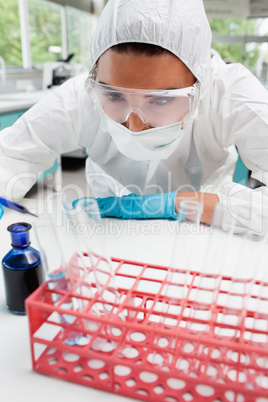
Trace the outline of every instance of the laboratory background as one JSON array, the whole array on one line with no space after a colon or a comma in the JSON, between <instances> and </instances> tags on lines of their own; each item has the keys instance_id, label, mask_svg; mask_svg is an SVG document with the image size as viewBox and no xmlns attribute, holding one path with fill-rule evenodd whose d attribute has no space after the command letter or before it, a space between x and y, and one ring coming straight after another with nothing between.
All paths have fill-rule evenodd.
<instances>
[{"instance_id":1,"label":"laboratory background","mask_svg":"<svg viewBox=\"0 0 268 402\"><path fill-rule=\"evenodd\" d=\"M115 402L137 400L156 402L261 402L268 401L268 278L266 264L268 256L267 234L268 220L264 220L261 233L256 234L252 222L250 230L224 220L224 212L219 205L214 214L221 222L221 229L200 224L200 205L196 202L186 202L177 220L129 221L110 219L100 222L94 201L86 207L93 213L75 215L59 209L59 200L65 192L68 200L60 200L64 205L81 194L91 196L85 176L86 149L82 147L57 157L49 169L45 170L19 204L9 205L7 201L0 225L2 271L0 275L0 402L86 401ZM89 46L95 26L108 0L0 0L0 131L10 126L46 95L71 78L89 70ZM212 33L212 54L219 54L226 64L241 63L268 89L268 0L203 0ZM26 286L36 287L24 307L24 302L16 303L17 294L25 297L21 287L15 288L13 276L21 273L8 257L16 255L14 244L32 257L31 269L37 282L22 278ZM238 157L233 181L254 189L262 186ZM46 217L36 219L35 214L44 215L50 212L56 216L56 226ZM40 259L45 259L46 269L53 274L45 276L40 267ZM61 269L68 260L68 281ZM179 270L176 263L178 255L184 270ZM259 223L258 216L254 214L253 221ZM187 212L193 216L188 223Z\"/></svg>"},{"instance_id":2,"label":"laboratory background","mask_svg":"<svg viewBox=\"0 0 268 402\"><path fill-rule=\"evenodd\" d=\"M0 129L10 126L28 109L44 96L50 89L61 84L69 78L88 70L89 54L89 45L96 22L107 1L103 0L57 1L33 0L11 0L7 2L1 1L0 26L1 31L0 40ZM204 4L212 32L212 50L218 52L226 63L242 63L257 77L264 86L268 87L268 6L266 0L242 0L230 1L204 0ZM73 170L81 167L86 156L83 149L79 149L70 155L64 155L56 160L54 164L39 180L45 179L51 173L57 174L52 185L62 186L61 169L61 160L71 176ZM255 180L251 181L243 162L239 159L235 173L234 179L256 188L258 184Z\"/></svg>"}]
</instances>

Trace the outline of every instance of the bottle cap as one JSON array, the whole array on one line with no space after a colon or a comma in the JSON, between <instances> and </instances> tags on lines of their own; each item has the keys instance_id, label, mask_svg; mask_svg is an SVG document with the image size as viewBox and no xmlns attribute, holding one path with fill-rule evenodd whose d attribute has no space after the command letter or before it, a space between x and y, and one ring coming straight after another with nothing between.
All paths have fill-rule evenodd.
<instances>
[{"instance_id":1,"label":"bottle cap","mask_svg":"<svg viewBox=\"0 0 268 402\"><path fill-rule=\"evenodd\" d=\"M29 235L29 230L30 230L32 226L30 224L22 222L20 222L9 225L7 229L11 234L12 246L17 247L24 247L29 245L30 244Z\"/></svg>"}]
</instances>

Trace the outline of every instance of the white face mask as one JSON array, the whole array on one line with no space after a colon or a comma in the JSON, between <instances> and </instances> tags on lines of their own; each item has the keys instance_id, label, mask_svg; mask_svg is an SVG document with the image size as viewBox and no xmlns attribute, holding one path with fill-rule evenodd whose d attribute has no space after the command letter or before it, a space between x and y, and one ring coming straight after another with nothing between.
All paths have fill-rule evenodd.
<instances>
[{"instance_id":1,"label":"white face mask","mask_svg":"<svg viewBox=\"0 0 268 402\"><path fill-rule=\"evenodd\" d=\"M134 132L128 129L123 125L112 120L102 113L102 130L110 134L119 151L124 155L134 160L154 160L167 159L176 149L184 136L183 123L177 123L167 126L163 126L137 132Z\"/></svg>"}]
</instances>

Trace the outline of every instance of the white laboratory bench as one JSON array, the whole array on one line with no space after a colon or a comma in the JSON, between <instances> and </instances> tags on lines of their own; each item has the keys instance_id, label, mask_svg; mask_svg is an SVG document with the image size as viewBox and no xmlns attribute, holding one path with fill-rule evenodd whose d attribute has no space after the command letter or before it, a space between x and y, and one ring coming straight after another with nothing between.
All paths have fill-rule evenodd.
<instances>
[{"instance_id":1,"label":"white laboratory bench","mask_svg":"<svg viewBox=\"0 0 268 402\"><path fill-rule=\"evenodd\" d=\"M27 316L16 316L6 309L2 271L0 277L0 396L1 402L45 402L49 401L54 402L58 401L71 402L75 401L84 402L92 401L107 402L126 402L132 399L105 392L88 387L64 381L36 373L32 371L30 349L28 322ZM167 254L170 250L171 245L167 238L163 248L163 236L160 235L164 221L158 222L156 226L152 229L153 222L146 222L142 223L132 221L130 225L126 222L112 221L110 236L108 235L110 246L114 256L119 256L151 261L158 264L165 263ZM9 224L17 222L27 222L31 223L34 218L30 216L19 214L7 209L0 221L0 235L1 241L0 256L1 260L10 249L10 235L6 229ZM36 200L25 199L21 202L24 206L35 209ZM32 246L37 248L32 229L30 235ZM155 236L150 233L155 230Z\"/></svg>"},{"instance_id":2,"label":"white laboratory bench","mask_svg":"<svg viewBox=\"0 0 268 402\"><path fill-rule=\"evenodd\" d=\"M16 92L12 93L0 94L0 115L28 109L44 97L49 91L37 90L39 91L23 92Z\"/></svg>"},{"instance_id":3,"label":"white laboratory bench","mask_svg":"<svg viewBox=\"0 0 268 402\"><path fill-rule=\"evenodd\" d=\"M36 373L32 370L31 361L28 321L26 316L17 316L10 313L5 306L3 278L0 274L0 362L0 384L1 402L37 402L57 401L71 402L75 401L84 402L92 401L107 402L126 402L132 400L126 397L106 392ZM132 221L106 220L107 233L106 238L110 253L114 256L130 260L146 262L152 264L168 266L173 251L174 239L176 243L176 249L180 248L180 253L185 252L186 257L197 270L202 268L202 262L200 256L204 256L208 246L207 227L203 226L203 231L197 242L194 234L185 233L185 235L178 237L175 230L177 223L163 220L153 221ZM6 229L9 224L20 221L32 223L34 218L7 210L0 222L0 234L1 242L0 259L10 250L10 236ZM228 267L224 270L224 274L231 277L238 264L237 258L241 249L242 239L238 237L229 244L229 253ZM248 257L240 255L244 265L240 269L240 273L246 278L251 276L253 271L257 273L256 265L251 265L256 259L257 242L252 242L252 249L248 250ZM36 200L23 199L22 204L35 212ZM212 249L214 257L212 263L214 268L215 263L220 264L217 247ZM33 247L37 247L32 229L30 234ZM267 393L268 383L264 388ZM189 243L189 236L193 236ZM263 273L259 272L260 279ZM233 359L230 366L234 365ZM231 385L226 383L226 387ZM221 388L223 393L225 388Z\"/></svg>"}]
</instances>

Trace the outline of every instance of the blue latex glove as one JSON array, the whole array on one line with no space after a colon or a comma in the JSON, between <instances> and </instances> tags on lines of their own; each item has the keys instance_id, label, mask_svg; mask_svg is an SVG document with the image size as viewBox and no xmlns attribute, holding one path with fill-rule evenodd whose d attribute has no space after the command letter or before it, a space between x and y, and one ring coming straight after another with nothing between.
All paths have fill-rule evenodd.
<instances>
[{"instance_id":1,"label":"blue latex glove","mask_svg":"<svg viewBox=\"0 0 268 402\"><path fill-rule=\"evenodd\" d=\"M143 195L130 194L126 196L118 197L96 198L101 213L101 217L114 217L124 219L155 219L159 218L166 219L177 219L177 215L175 211L175 199L177 191L174 192L157 194ZM89 197L84 197L73 201L73 208L79 201L79 204L83 200L86 202Z\"/></svg>"},{"instance_id":2,"label":"blue latex glove","mask_svg":"<svg viewBox=\"0 0 268 402\"><path fill-rule=\"evenodd\" d=\"M4 206L0 205L0 219L1 219L4 213Z\"/></svg>"}]
</instances>

